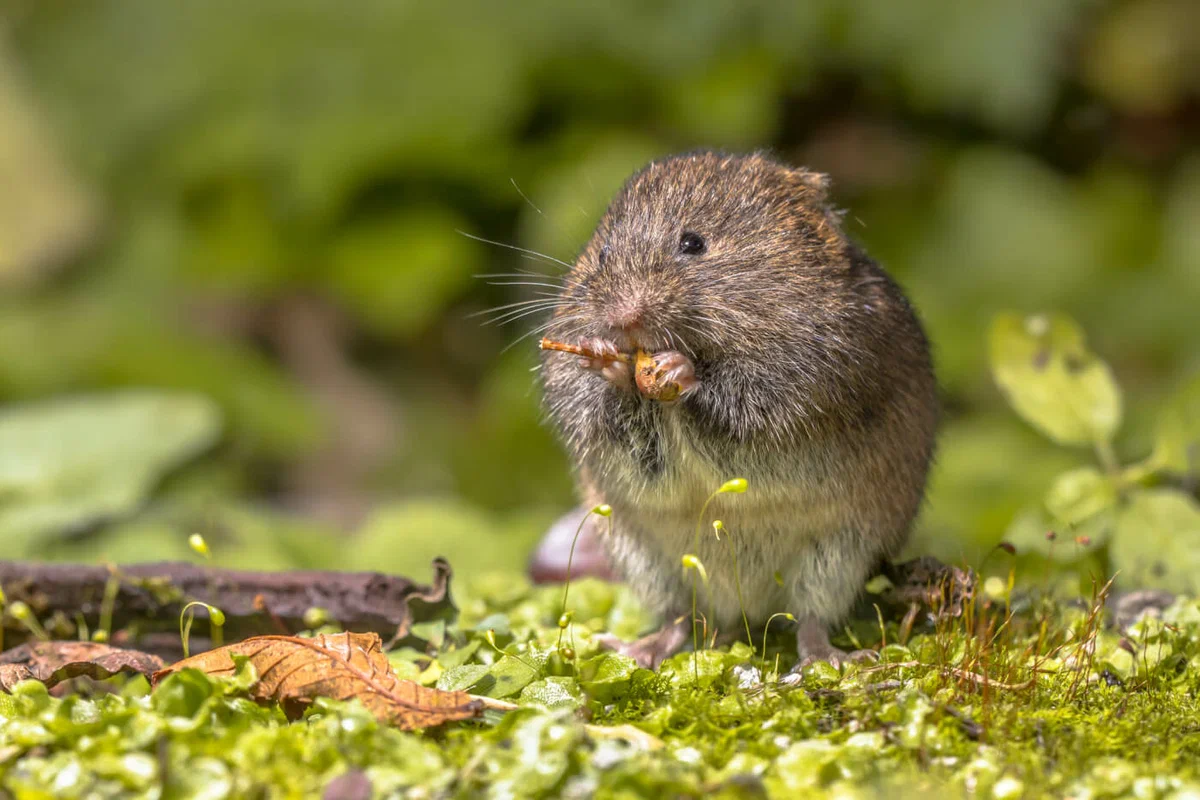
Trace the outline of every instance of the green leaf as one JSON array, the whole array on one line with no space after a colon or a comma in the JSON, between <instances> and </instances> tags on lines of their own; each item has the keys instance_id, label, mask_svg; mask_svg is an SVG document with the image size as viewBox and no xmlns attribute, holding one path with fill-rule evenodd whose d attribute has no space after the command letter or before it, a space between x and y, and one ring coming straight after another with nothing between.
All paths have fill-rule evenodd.
<instances>
[{"instance_id":1,"label":"green leaf","mask_svg":"<svg viewBox=\"0 0 1200 800\"><path fill-rule=\"evenodd\" d=\"M502 698L516 694L540 676L536 666L536 662L531 654L525 654L519 659L507 654L492 665L488 672L495 682L476 692L489 697Z\"/></svg>"},{"instance_id":2,"label":"green leaf","mask_svg":"<svg viewBox=\"0 0 1200 800\"><path fill-rule=\"evenodd\" d=\"M664 661L660 667L660 674L670 679L675 686L693 685L710 686L721 679L726 668L731 665L729 654L721 650L703 649L698 652L686 652L677 654Z\"/></svg>"},{"instance_id":3,"label":"green leaf","mask_svg":"<svg viewBox=\"0 0 1200 800\"><path fill-rule=\"evenodd\" d=\"M462 666L472 657L482 644L482 640L478 639L474 639L463 646L438 653L437 660L444 670L448 670Z\"/></svg>"},{"instance_id":4,"label":"green leaf","mask_svg":"<svg viewBox=\"0 0 1200 800\"><path fill-rule=\"evenodd\" d=\"M1058 476L1045 498L1046 508L1060 525L1074 526L1114 506L1117 500L1116 489L1112 481L1095 468L1086 467L1069 471Z\"/></svg>"},{"instance_id":5,"label":"green leaf","mask_svg":"<svg viewBox=\"0 0 1200 800\"><path fill-rule=\"evenodd\" d=\"M608 702L628 691L632 677L638 668L636 662L631 657L615 653L605 653L584 661L579 665L580 675L579 683L590 697L600 702Z\"/></svg>"},{"instance_id":6,"label":"green leaf","mask_svg":"<svg viewBox=\"0 0 1200 800\"><path fill-rule=\"evenodd\" d=\"M1169 489L1157 489L1136 494L1130 504L1119 513L1110 549L1113 566L1120 571L1119 581L1126 586L1140 588L1160 588L1179 593L1190 593L1200 589L1200 504L1185 493Z\"/></svg>"},{"instance_id":7,"label":"green leaf","mask_svg":"<svg viewBox=\"0 0 1200 800\"><path fill-rule=\"evenodd\" d=\"M522 705L539 705L548 709L569 708L576 708L583 703L583 694L575 679L568 677L548 677L529 684L522 691L519 699Z\"/></svg>"},{"instance_id":8,"label":"green leaf","mask_svg":"<svg viewBox=\"0 0 1200 800\"><path fill-rule=\"evenodd\" d=\"M481 664L470 664L449 669L438 678L436 688L446 691L466 691L478 683L489 673L489 667Z\"/></svg>"},{"instance_id":9,"label":"green leaf","mask_svg":"<svg viewBox=\"0 0 1200 800\"><path fill-rule=\"evenodd\" d=\"M1155 443L1151 462L1157 468L1185 475L1200 475L1200 376L1196 376L1186 383L1171 399L1162 413L1155 434Z\"/></svg>"},{"instance_id":10,"label":"green leaf","mask_svg":"<svg viewBox=\"0 0 1200 800\"><path fill-rule=\"evenodd\" d=\"M1121 394L1107 365L1087 349L1082 329L1066 315L1058 314L1024 317L1006 312L994 318L990 336L990 354L994 379L1017 413L1029 423L1053 440L1063 445L1082 445L1110 441L1121 420Z\"/></svg>"},{"instance_id":11,"label":"green leaf","mask_svg":"<svg viewBox=\"0 0 1200 800\"><path fill-rule=\"evenodd\" d=\"M220 418L214 405L204 398L188 395L133 391L60 400L44 404L13 408L0 412L0 537L11 546L93 523L129 515L141 506L164 473L212 445L220 432Z\"/></svg>"}]
</instances>

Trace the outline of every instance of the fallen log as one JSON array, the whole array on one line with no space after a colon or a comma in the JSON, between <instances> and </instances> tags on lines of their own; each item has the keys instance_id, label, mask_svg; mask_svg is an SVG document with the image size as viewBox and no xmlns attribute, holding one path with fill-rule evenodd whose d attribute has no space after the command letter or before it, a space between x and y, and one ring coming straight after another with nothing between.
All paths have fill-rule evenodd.
<instances>
[{"instance_id":1,"label":"fallen log","mask_svg":"<svg viewBox=\"0 0 1200 800\"><path fill-rule=\"evenodd\" d=\"M30 639L28 629L7 610L17 601L26 603L54 638L77 638L81 620L92 632L100 628L107 607L112 642L135 648L141 639L164 642L163 632L173 632L177 640L180 614L186 604L195 600L218 607L225 614L224 639L235 641L260 634L291 634L312 626L305 613L320 608L329 622L351 632L376 632L390 646L424 644L410 636L413 624L453 618L455 611L449 592L452 570L444 559L433 560L433 581L427 586L406 578L370 572L299 571L267 572L232 570L179 562L101 566L0 561L0 583L6 599L3 620L7 647ZM208 633L207 608L193 605L197 634ZM115 592L106 604L105 591Z\"/></svg>"}]
</instances>

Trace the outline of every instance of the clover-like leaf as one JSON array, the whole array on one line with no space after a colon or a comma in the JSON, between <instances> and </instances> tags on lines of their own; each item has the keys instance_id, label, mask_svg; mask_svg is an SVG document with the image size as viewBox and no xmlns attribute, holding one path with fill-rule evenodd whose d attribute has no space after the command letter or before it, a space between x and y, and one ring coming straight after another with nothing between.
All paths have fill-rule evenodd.
<instances>
[{"instance_id":1,"label":"clover-like leaf","mask_svg":"<svg viewBox=\"0 0 1200 800\"><path fill-rule=\"evenodd\" d=\"M1111 480L1095 468L1087 467L1065 472L1056 478L1045 498L1046 508L1058 524L1070 527L1077 525L1114 506L1117 500L1116 488Z\"/></svg>"},{"instance_id":2,"label":"clover-like leaf","mask_svg":"<svg viewBox=\"0 0 1200 800\"><path fill-rule=\"evenodd\" d=\"M1152 462L1156 468L1186 475L1200 475L1200 374L1186 383L1168 402L1159 419L1155 434L1155 441Z\"/></svg>"},{"instance_id":3,"label":"clover-like leaf","mask_svg":"<svg viewBox=\"0 0 1200 800\"><path fill-rule=\"evenodd\" d=\"M1200 505L1187 494L1173 489L1157 489L1138 493L1118 515L1110 547L1113 566L1120 571L1119 581L1126 586L1140 588L1159 588L1179 593L1190 593L1200 589Z\"/></svg>"},{"instance_id":4,"label":"clover-like leaf","mask_svg":"<svg viewBox=\"0 0 1200 800\"><path fill-rule=\"evenodd\" d=\"M1110 440L1120 423L1122 412L1121 393L1107 365L1087 349L1083 332L1073 320L1063 314L1037 315L1026 318L1013 314L1000 314L993 321L990 337L990 356L994 379L1014 409L1022 418L1060 445L1081 445Z\"/></svg>"}]
</instances>

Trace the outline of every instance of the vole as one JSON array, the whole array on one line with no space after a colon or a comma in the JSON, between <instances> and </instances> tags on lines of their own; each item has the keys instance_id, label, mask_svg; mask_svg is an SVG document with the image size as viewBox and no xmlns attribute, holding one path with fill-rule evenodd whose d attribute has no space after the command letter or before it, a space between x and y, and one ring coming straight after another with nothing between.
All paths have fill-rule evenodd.
<instances>
[{"instance_id":1,"label":"vole","mask_svg":"<svg viewBox=\"0 0 1200 800\"><path fill-rule=\"evenodd\" d=\"M800 663L847 657L829 642L828 629L848 615L872 568L902 547L920 507L934 448L938 403L929 345L914 311L892 278L845 235L824 175L783 164L763 154L735 155L699 151L654 161L630 178L614 199L565 281L545 335L584 344L597 358L547 351L541 355L545 410L573 460L584 505L611 505L611 531L600 536L613 566L645 603L666 621L662 630L618 648L651 668L691 640L693 578L680 564L685 553L699 557L709 577L695 604L709 631L741 632L744 626L729 543L718 540L710 524L719 517L735 551L746 617L757 630L776 612L794 615ZM681 390L669 403L640 391L631 364L608 356L639 351L651 354L661 375ZM700 510L714 489L735 476L748 481L748 492L717 495L703 521L698 552L693 544Z\"/></svg>"}]
</instances>

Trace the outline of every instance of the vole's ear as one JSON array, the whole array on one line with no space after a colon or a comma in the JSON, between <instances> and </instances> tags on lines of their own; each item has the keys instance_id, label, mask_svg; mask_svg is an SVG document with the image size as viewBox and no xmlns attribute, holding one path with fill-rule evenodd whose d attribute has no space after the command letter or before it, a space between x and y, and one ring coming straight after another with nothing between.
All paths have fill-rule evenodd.
<instances>
[{"instance_id":1,"label":"vole's ear","mask_svg":"<svg viewBox=\"0 0 1200 800\"><path fill-rule=\"evenodd\" d=\"M805 200L813 205L822 206L826 205L828 201L831 182L828 175L801 167L789 169L789 176L796 184Z\"/></svg>"},{"instance_id":2,"label":"vole's ear","mask_svg":"<svg viewBox=\"0 0 1200 800\"><path fill-rule=\"evenodd\" d=\"M802 204L807 210L806 214L828 247L836 248L846 244L841 224L844 213L833 207L830 202L831 181L828 175L800 167L789 169L788 174L790 180L794 181L796 192Z\"/></svg>"}]
</instances>

